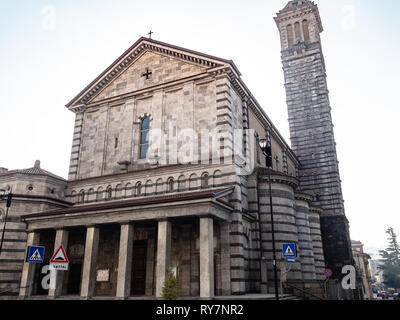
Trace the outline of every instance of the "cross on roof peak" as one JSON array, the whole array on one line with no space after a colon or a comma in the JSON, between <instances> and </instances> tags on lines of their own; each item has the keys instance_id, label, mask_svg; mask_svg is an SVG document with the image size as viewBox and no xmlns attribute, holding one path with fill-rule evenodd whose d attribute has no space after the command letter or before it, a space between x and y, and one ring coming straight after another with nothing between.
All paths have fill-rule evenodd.
<instances>
[{"instance_id":1,"label":"cross on roof peak","mask_svg":"<svg viewBox=\"0 0 400 320\"><path fill-rule=\"evenodd\" d=\"M155 33L150 30L150 32L148 33L150 40L152 38L152 34Z\"/></svg>"}]
</instances>

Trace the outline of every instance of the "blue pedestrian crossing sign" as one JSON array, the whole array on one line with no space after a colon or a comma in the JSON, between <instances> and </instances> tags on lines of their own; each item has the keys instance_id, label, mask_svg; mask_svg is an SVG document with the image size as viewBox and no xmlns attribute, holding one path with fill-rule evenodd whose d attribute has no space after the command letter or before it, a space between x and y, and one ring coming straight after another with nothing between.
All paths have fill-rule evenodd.
<instances>
[{"instance_id":1,"label":"blue pedestrian crossing sign","mask_svg":"<svg viewBox=\"0 0 400 320\"><path fill-rule=\"evenodd\" d=\"M28 246L28 250L27 255L26 262L31 263L43 263L45 247L37 246Z\"/></svg>"},{"instance_id":2,"label":"blue pedestrian crossing sign","mask_svg":"<svg viewBox=\"0 0 400 320\"><path fill-rule=\"evenodd\" d=\"M295 258L297 256L296 249L296 244L294 243L290 243L292 244L283 244L283 257L286 258Z\"/></svg>"}]
</instances>

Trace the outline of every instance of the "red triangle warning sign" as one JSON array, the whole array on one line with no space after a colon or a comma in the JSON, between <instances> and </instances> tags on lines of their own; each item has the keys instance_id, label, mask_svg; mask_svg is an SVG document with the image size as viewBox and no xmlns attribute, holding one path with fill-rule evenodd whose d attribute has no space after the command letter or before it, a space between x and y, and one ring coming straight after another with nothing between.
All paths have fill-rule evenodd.
<instances>
[{"instance_id":1,"label":"red triangle warning sign","mask_svg":"<svg viewBox=\"0 0 400 320\"><path fill-rule=\"evenodd\" d=\"M65 253L63 246L61 245L53 256L50 261L50 263L69 263L68 259Z\"/></svg>"}]
</instances>

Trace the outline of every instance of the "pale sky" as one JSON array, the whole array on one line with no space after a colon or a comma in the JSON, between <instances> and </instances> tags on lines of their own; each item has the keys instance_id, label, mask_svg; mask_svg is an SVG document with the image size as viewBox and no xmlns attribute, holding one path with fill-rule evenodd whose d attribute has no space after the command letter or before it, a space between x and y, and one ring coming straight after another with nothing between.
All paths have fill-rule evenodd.
<instances>
[{"instance_id":1,"label":"pale sky","mask_svg":"<svg viewBox=\"0 0 400 320\"><path fill-rule=\"evenodd\" d=\"M273 19L276 13L286 5L286 0L204 0L200 1L158 0L104 0L10 1L0 0L0 127L1 140L0 167L19 169L31 167L38 158L45 169L67 179L75 115L64 107L69 101L138 39L152 30L154 39L234 61L243 75L244 81L289 144L289 129L278 30ZM327 69L328 83L346 211L350 224L351 239L361 241L368 247L384 248L386 244L385 229L393 225L400 237L400 214L398 205L399 161L399 129L400 109L398 104L400 64L397 57L400 49L399 23L400 1L394 0L317 0L324 28L322 42Z\"/></svg>"}]
</instances>

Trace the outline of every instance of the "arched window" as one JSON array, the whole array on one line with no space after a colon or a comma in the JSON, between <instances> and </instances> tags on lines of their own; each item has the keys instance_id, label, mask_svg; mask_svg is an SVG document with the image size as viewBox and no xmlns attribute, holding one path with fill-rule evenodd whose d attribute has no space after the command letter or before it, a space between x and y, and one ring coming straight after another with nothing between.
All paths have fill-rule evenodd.
<instances>
[{"instance_id":1,"label":"arched window","mask_svg":"<svg viewBox=\"0 0 400 320\"><path fill-rule=\"evenodd\" d=\"M125 187L125 197L130 197L132 196L132 192L133 188L131 184L129 183L127 183Z\"/></svg>"},{"instance_id":2,"label":"arched window","mask_svg":"<svg viewBox=\"0 0 400 320\"><path fill-rule=\"evenodd\" d=\"M81 190L79 194L78 203L84 203L85 201L85 194L84 190Z\"/></svg>"},{"instance_id":3,"label":"arched window","mask_svg":"<svg viewBox=\"0 0 400 320\"><path fill-rule=\"evenodd\" d=\"M101 187L100 186L97 190L96 200L98 201L102 201L103 199L103 188Z\"/></svg>"},{"instance_id":4,"label":"arched window","mask_svg":"<svg viewBox=\"0 0 400 320\"><path fill-rule=\"evenodd\" d=\"M162 194L164 191L164 183L162 179L161 178L157 180L156 183L156 194Z\"/></svg>"},{"instance_id":5,"label":"arched window","mask_svg":"<svg viewBox=\"0 0 400 320\"><path fill-rule=\"evenodd\" d=\"M194 190L198 189L198 176L196 174L192 174L189 178L189 190Z\"/></svg>"},{"instance_id":6,"label":"arched window","mask_svg":"<svg viewBox=\"0 0 400 320\"><path fill-rule=\"evenodd\" d=\"M174 192L174 180L172 177L168 179L167 186L167 192L171 193Z\"/></svg>"},{"instance_id":7,"label":"arched window","mask_svg":"<svg viewBox=\"0 0 400 320\"><path fill-rule=\"evenodd\" d=\"M294 42L293 35L293 29L292 25L288 25L287 28L287 34L288 44L289 48L293 46Z\"/></svg>"},{"instance_id":8,"label":"arched window","mask_svg":"<svg viewBox=\"0 0 400 320\"><path fill-rule=\"evenodd\" d=\"M297 42L301 41L301 34L300 23L298 22L296 22L294 26L295 28L295 43L299 43Z\"/></svg>"},{"instance_id":9,"label":"arched window","mask_svg":"<svg viewBox=\"0 0 400 320\"><path fill-rule=\"evenodd\" d=\"M202 176L201 181L201 188L204 189L208 188L209 186L209 177L208 173L204 173Z\"/></svg>"},{"instance_id":10,"label":"arched window","mask_svg":"<svg viewBox=\"0 0 400 320\"><path fill-rule=\"evenodd\" d=\"M154 190L153 189L153 184L152 180L148 180L145 185L145 195L147 196L153 194Z\"/></svg>"},{"instance_id":11,"label":"arched window","mask_svg":"<svg viewBox=\"0 0 400 320\"><path fill-rule=\"evenodd\" d=\"M149 146L149 141L150 121L150 117L146 117L142 120L141 124L140 133L140 159L146 159Z\"/></svg>"},{"instance_id":12,"label":"arched window","mask_svg":"<svg viewBox=\"0 0 400 320\"><path fill-rule=\"evenodd\" d=\"M216 187L221 185L223 181L222 180L222 172L220 170L216 170L213 175L213 187Z\"/></svg>"},{"instance_id":13,"label":"arched window","mask_svg":"<svg viewBox=\"0 0 400 320\"><path fill-rule=\"evenodd\" d=\"M309 26L309 25L307 20L303 20L302 24L304 37L304 41L307 43L311 42L310 41Z\"/></svg>"},{"instance_id":14,"label":"arched window","mask_svg":"<svg viewBox=\"0 0 400 320\"><path fill-rule=\"evenodd\" d=\"M118 199L122 198L123 196L123 189L121 184L120 184L116 186L115 193L115 198Z\"/></svg>"},{"instance_id":15,"label":"arched window","mask_svg":"<svg viewBox=\"0 0 400 320\"><path fill-rule=\"evenodd\" d=\"M184 191L186 188L186 180L185 175L184 177L183 175L179 177L178 180L178 190L180 191Z\"/></svg>"},{"instance_id":16,"label":"arched window","mask_svg":"<svg viewBox=\"0 0 400 320\"><path fill-rule=\"evenodd\" d=\"M92 202L94 201L96 196L95 193L94 189L92 187L90 190L89 188L88 195L88 202Z\"/></svg>"},{"instance_id":17,"label":"arched window","mask_svg":"<svg viewBox=\"0 0 400 320\"><path fill-rule=\"evenodd\" d=\"M107 186L106 196L106 200L111 200L112 198L112 189L110 185L108 188Z\"/></svg>"},{"instance_id":18,"label":"arched window","mask_svg":"<svg viewBox=\"0 0 400 320\"><path fill-rule=\"evenodd\" d=\"M138 182L135 187L136 191L136 196L141 196L142 194L142 183L140 182Z\"/></svg>"}]
</instances>

